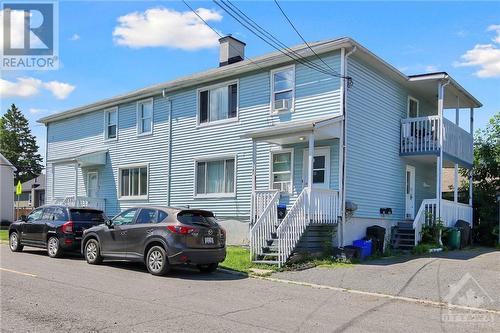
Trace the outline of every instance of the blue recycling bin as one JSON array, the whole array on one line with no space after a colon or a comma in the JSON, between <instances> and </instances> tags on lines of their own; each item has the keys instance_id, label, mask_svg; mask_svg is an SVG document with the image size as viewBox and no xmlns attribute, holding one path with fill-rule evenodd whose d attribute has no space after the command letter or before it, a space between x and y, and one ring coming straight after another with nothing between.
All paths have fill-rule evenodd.
<instances>
[{"instance_id":1,"label":"blue recycling bin","mask_svg":"<svg viewBox=\"0 0 500 333\"><path fill-rule=\"evenodd\" d=\"M357 240L353 241L353 246L357 247L361 249L361 260L363 260L368 257L372 255L372 240L368 240L360 239L361 240Z\"/></svg>"}]
</instances>

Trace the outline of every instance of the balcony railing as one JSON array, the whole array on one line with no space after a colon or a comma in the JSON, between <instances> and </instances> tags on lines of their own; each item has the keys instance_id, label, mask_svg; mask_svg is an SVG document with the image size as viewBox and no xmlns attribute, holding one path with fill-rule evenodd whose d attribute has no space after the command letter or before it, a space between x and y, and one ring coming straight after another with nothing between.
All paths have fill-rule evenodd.
<instances>
[{"instance_id":1,"label":"balcony railing","mask_svg":"<svg viewBox=\"0 0 500 333\"><path fill-rule=\"evenodd\" d=\"M87 197L81 196L76 197L74 196L68 196L64 198L55 198L52 203L54 204L58 204L75 207L89 208L93 208L105 211L105 199Z\"/></svg>"},{"instance_id":2,"label":"balcony railing","mask_svg":"<svg viewBox=\"0 0 500 333\"><path fill-rule=\"evenodd\" d=\"M425 117L409 118L401 120L401 133L400 152L405 155L418 154L438 153L440 151L441 119L438 115ZM453 157L461 160L471 165L473 157L473 140L472 135L447 119L443 119L443 152Z\"/></svg>"}]
</instances>

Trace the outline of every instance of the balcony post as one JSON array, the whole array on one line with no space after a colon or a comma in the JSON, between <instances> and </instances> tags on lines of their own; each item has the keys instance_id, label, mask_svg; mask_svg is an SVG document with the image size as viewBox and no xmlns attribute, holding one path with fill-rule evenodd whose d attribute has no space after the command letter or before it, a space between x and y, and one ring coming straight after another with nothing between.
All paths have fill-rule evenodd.
<instances>
[{"instance_id":1,"label":"balcony post","mask_svg":"<svg viewBox=\"0 0 500 333\"><path fill-rule=\"evenodd\" d=\"M75 202L76 202L78 195L78 188L79 184L78 179L78 162L76 162L74 166L75 168Z\"/></svg>"},{"instance_id":2,"label":"balcony post","mask_svg":"<svg viewBox=\"0 0 500 333\"><path fill-rule=\"evenodd\" d=\"M444 88L450 82L444 83L440 81L438 84L438 107L439 123L438 127L439 143L439 154L437 158L437 163L436 170L437 168L436 181L436 218L440 218L441 216L442 185L442 176L443 154L443 128L444 94Z\"/></svg>"},{"instance_id":3,"label":"balcony post","mask_svg":"<svg viewBox=\"0 0 500 333\"><path fill-rule=\"evenodd\" d=\"M469 171L469 204L472 208L473 204L473 174L472 167ZM473 123L474 125L474 108L470 108L470 134L473 135L474 128Z\"/></svg>"},{"instance_id":4,"label":"balcony post","mask_svg":"<svg viewBox=\"0 0 500 333\"><path fill-rule=\"evenodd\" d=\"M307 182L309 189L308 198L309 216L311 216L311 193L313 181L313 174L314 152L314 139L315 141L314 132L313 131L309 136L308 158L308 182Z\"/></svg>"},{"instance_id":5,"label":"balcony post","mask_svg":"<svg viewBox=\"0 0 500 333\"><path fill-rule=\"evenodd\" d=\"M256 181L256 142L253 138L252 141L252 190L251 195L250 216L250 222L252 226L256 221L255 220L255 203Z\"/></svg>"}]
</instances>

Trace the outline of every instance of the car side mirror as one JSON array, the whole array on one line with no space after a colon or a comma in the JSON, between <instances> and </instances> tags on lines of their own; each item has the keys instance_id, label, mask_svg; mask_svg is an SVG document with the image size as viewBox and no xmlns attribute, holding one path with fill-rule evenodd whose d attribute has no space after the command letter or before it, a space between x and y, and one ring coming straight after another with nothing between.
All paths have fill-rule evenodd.
<instances>
[{"instance_id":1,"label":"car side mirror","mask_svg":"<svg viewBox=\"0 0 500 333\"><path fill-rule=\"evenodd\" d=\"M22 222L27 222L28 220L27 216L26 215L22 215L21 214L20 219Z\"/></svg>"},{"instance_id":2,"label":"car side mirror","mask_svg":"<svg viewBox=\"0 0 500 333\"><path fill-rule=\"evenodd\" d=\"M106 226L111 229L114 228L112 220L108 219L105 221Z\"/></svg>"}]
</instances>

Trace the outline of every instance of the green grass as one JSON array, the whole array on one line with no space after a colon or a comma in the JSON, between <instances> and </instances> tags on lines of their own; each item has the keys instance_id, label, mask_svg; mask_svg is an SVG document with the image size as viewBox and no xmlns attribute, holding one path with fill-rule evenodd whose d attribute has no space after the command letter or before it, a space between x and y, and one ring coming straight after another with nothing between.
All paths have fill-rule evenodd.
<instances>
[{"instance_id":1,"label":"green grass","mask_svg":"<svg viewBox=\"0 0 500 333\"><path fill-rule=\"evenodd\" d=\"M270 265L254 264L251 262L249 249L243 247L233 246L227 246L227 252L226 259L220 265L220 267L236 271L247 273L250 271L250 268L254 268L267 269L275 271L278 269L277 266Z\"/></svg>"},{"instance_id":2,"label":"green grass","mask_svg":"<svg viewBox=\"0 0 500 333\"><path fill-rule=\"evenodd\" d=\"M8 241L8 230L0 230L0 241Z\"/></svg>"}]
</instances>

